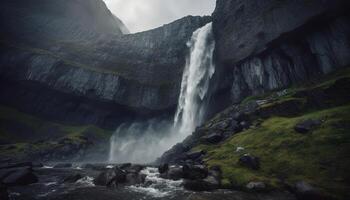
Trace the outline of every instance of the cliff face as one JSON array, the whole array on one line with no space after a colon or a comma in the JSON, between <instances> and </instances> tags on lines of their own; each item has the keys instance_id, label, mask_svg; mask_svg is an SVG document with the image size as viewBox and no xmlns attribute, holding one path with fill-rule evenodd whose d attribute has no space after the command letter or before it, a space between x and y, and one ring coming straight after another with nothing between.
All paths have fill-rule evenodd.
<instances>
[{"instance_id":1,"label":"cliff face","mask_svg":"<svg viewBox=\"0 0 350 200\"><path fill-rule=\"evenodd\" d=\"M80 124L96 124L102 127L113 128L121 121L141 116L149 117L175 108L180 88L182 73L187 53L186 43L196 29L211 21L210 17L195 17L189 16L159 28L141 33L124 35L120 33L126 31L118 20L111 14L102 1L96 0L82 1L63 0L52 2L43 1L40 9L30 4L8 1L2 2L4 10L9 9L11 19L0 25L7 28L0 45L0 76L3 83L1 89L2 94L0 102L6 105L10 105L23 111L51 119ZM15 24L21 24L28 34L22 34L21 27L15 28ZM38 24L39 29L28 25ZM46 11L36 13L40 10Z\"/></svg>"},{"instance_id":2,"label":"cliff face","mask_svg":"<svg viewBox=\"0 0 350 200\"><path fill-rule=\"evenodd\" d=\"M328 73L336 69L350 64L350 41L348 36L350 32L350 19L345 10L349 7L347 1L321 1L317 0L309 1L280 1L276 0L260 1L256 0L246 1L233 0L227 1L218 0L216 9L213 15L213 25L217 43L216 48L216 54L218 65L225 69L225 74L230 74L220 86L230 91L231 102L237 102L250 95L257 95L271 90L283 88L289 85L301 82L313 77Z\"/></svg>"}]
</instances>

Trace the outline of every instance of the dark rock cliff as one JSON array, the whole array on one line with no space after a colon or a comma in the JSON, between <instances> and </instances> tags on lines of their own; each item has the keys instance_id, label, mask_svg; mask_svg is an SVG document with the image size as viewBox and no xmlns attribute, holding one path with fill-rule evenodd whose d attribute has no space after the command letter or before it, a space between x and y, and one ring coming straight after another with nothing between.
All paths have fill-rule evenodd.
<instances>
[{"instance_id":1,"label":"dark rock cliff","mask_svg":"<svg viewBox=\"0 0 350 200\"><path fill-rule=\"evenodd\" d=\"M1 37L12 38L17 41L21 40L31 41L36 43L45 42L52 42L56 40L84 40L93 38L100 34L107 35L118 35L123 34L120 25L122 24L119 19L116 19L108 9L103 1L99 0L57 0L53 1L41 0L30 0L26 1L16 0L4 0L0 2L1 33Z\"/></svg>"},{"instance_id":2,"label":"dark rock cliff","mask_svg":"<svg viewBox=\"0 0 350 200\"><path fill-rule=\"evenodd\" d=\"M186 43L196 29L211 21L211 17L195 17L189 16L156 29L135 34L121 35L121 22L115 18L105 6L103 2L98 0L82 1L63 0L52 3L43 3L45 12L36 13L38 8L32 5L4 0L2 7L10 9L9 20L0 23L7 30L2 36L0 47L0 76L2 81L0 102L30 113L54 120L69 122L75 124L96 124L102 127L113 128L121 121L138 117L151 117L175 108L180 88L182 73L187 53ZM21 33L22 28L14 28L14 24L21 24L29 35ZM91 17L98 26L88 25ZM40 29L24 27L37 24ZM87 16L85 11L95 13ZM71 8L67 11L62 12L67 6ZM76 24L83 28L76 28Z\"/></svg>"},{"instance_id":3,"label":"dark rock cliff","mask_svg":"<svg viewBox=\"0 0 350 200\"><path fill-rule=\"evenodd\" d=\"M306 1L286 1L274 0L262 1L254 0L248 1L232 0L226 1L218 0L216 9L213 15L213 24L216 41L216 59L223 72L231 75L220 75L225 77L219 86L221 90L230 91L231 102L237 102L250 95L257 95L269 91L286 87L330 72L336 69L350 64L350 18L346 11L349 7L349 3L341 0L333 1L322 1L318 0Z\"/></svg>"}]
</instances>

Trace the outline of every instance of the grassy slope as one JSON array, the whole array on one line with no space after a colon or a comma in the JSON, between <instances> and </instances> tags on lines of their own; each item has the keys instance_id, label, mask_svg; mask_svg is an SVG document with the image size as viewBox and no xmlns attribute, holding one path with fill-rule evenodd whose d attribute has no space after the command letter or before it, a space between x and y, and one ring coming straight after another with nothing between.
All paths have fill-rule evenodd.
<instances>
[{"instance_id":1,"label":"grassy slope","mask_svg":"<svg viewBox=\"0 0 350 200\"><path fill-rule=\"evenodd\" d=\"M223 185L226 187L244 187L249 181L264 181L274 188L278 188L283 187L282 181L291 185L298 181L303 180L321 189L324 193L341 198L349 194L350 188L350 133L350 104L345 105L322 110L307 110L298 116L288 117L273 116L263 120L262 124L251 128L233 136L219 145L207 145L201 144L192 150L207 150L205 161L209 166L216 165L220 165L223 171ZM330 86L339 78L346 77L350 77L350 69L346 69L329 76L316 84L308 84L301 87L295 87L288 90L288 94L279 98L274 102L261 107L272 107L282 102L287 101L295 100L292 96L295 92L307 89L320 88L326 88ZM324 121L320 127L305 135L298 133L294 130L294 126L299 122L306 119L320 119ZM245 153L259 157L261 162L261 170L251 170L239 165L238 160ZM254 99L261 99L261 97L251 97L242 102L245 103ZM236 152L236 147L245 147L244 151ZM304 99L296 99L302 103Z\"/></svg>"},{"instance_id":2,"label":"grassy slope","mask_svg":"<svg viewBox=\"0 0 350 200\"><path fill-rule=\"evenodd\" d=\"M35 149L45 148L49 145L52 145L48 141L55 141L59 140L63 138L68 138L74 141L79 141L83 137L95 138L97 140L105 140L109 138L113 131L109 131L93 126L71 126L62 124L55 122L48 121L23 113L16 110L8 107L0 106L0 140L7 143L11 143L12 148L5 148L10 145L0 145L3 147L0 153L0 156L8 156L12 154L16 156L15 154L20 154L29 146ZM16 131L17 129L12 130L11 126L23 127L28 131L28 135L24 135L27 133L22 133L20 134ZM8 123L11 123L10 128L9 127ZM39 142L41 141L45 141L47 142Z\"/></svg>"}]
</instances>

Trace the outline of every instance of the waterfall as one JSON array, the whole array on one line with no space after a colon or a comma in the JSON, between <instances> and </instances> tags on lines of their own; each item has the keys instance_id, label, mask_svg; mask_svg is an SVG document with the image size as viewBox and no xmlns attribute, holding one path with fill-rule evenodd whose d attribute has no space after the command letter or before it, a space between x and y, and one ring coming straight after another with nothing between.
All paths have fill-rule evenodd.
<instances>
[{"instance_id":1,"label":"waterfall","mask_svg":"<svg viewBox=\"0 0 350 200\"><path fill-rule=\"evenodd\" d=\"M111 138L110 145L109 161L121 163L125 162L142 163L152 162L164 152L176 143L180 142L193 132L197 126L203 122L206 112L207 105L210 97L209 86L210 80L215 72L215 68L213 60L213 54L215 46L215 42L213 38L212 27L212 22L195 31L187 45L190 51L184 70L182 79L177 111L176 111L173 122L167 122L155 120L151 120L143 123L124 124L119 127Z\"/></svg>"},{"instance_id":2,"label":"waterfall","mask_svg":"<svg viewBox=\"0 0 350 200\"><path fill-rule=\"evenodd\" d=\"M178 128L179 132L185 136L193 132L196 127L202 123L205 113L208 101L208 91L210 80L215 71L213 60L213 53L215 46L215 44L212 33L212 24L210 23L194 32L191 39L187 44L190 49L190 56L187 62L183 75L180 95L178 103L178 107L174 119L174 125Z\"/></svg>"}]
</instances>

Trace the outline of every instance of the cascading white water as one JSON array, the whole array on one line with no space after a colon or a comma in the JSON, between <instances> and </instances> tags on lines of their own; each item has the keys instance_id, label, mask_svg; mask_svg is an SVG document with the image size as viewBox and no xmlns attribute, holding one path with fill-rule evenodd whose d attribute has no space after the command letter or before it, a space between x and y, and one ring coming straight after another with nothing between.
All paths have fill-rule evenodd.
<instances>
[{"instance_id":1,"label":"cascading white water","mask_svg":"<svg viewBox=\"0 0 350 200\"><path fill-rule=\"evenodd\" d=\"M212 33L212 24L210 23L194 32L192 38L187 44L190 49L190 56L187 62L183 76L181 90L176 114L174 120L174 125L179 128L179 133L186 136L194 131L194 130L202 121L205 115L206 107L208 100L208 91L210 80L215 72L215 69L213 61L213 53L215 46L215 44Z\"/></svg>"},{"instance_id":2,"label":"cascading white water","mask_svg":"<svg viewBox=\"0 0 350 200\"><path fill-rule=\"evenodd\" d=\"M182 79L180 95L178 102L178 107L174 119L173 124L164 122L154 121L154 120L142 123L136 123L129 125L124 124L119 127L111 139L109 159L110 162L116 162L120 163L124 162L145 163L153 161L172 146L184 139L194 131L197 126L201 124L204 118L208 101L210 96L209 91L209 84L211 79L215 72L215 67L213 61L213 53L215 46L215 42L213 38L212 28L212 24L210 23L195 31L187 45L190 50L190 54L187 60Z\"/></svg>"}]
</instances>

